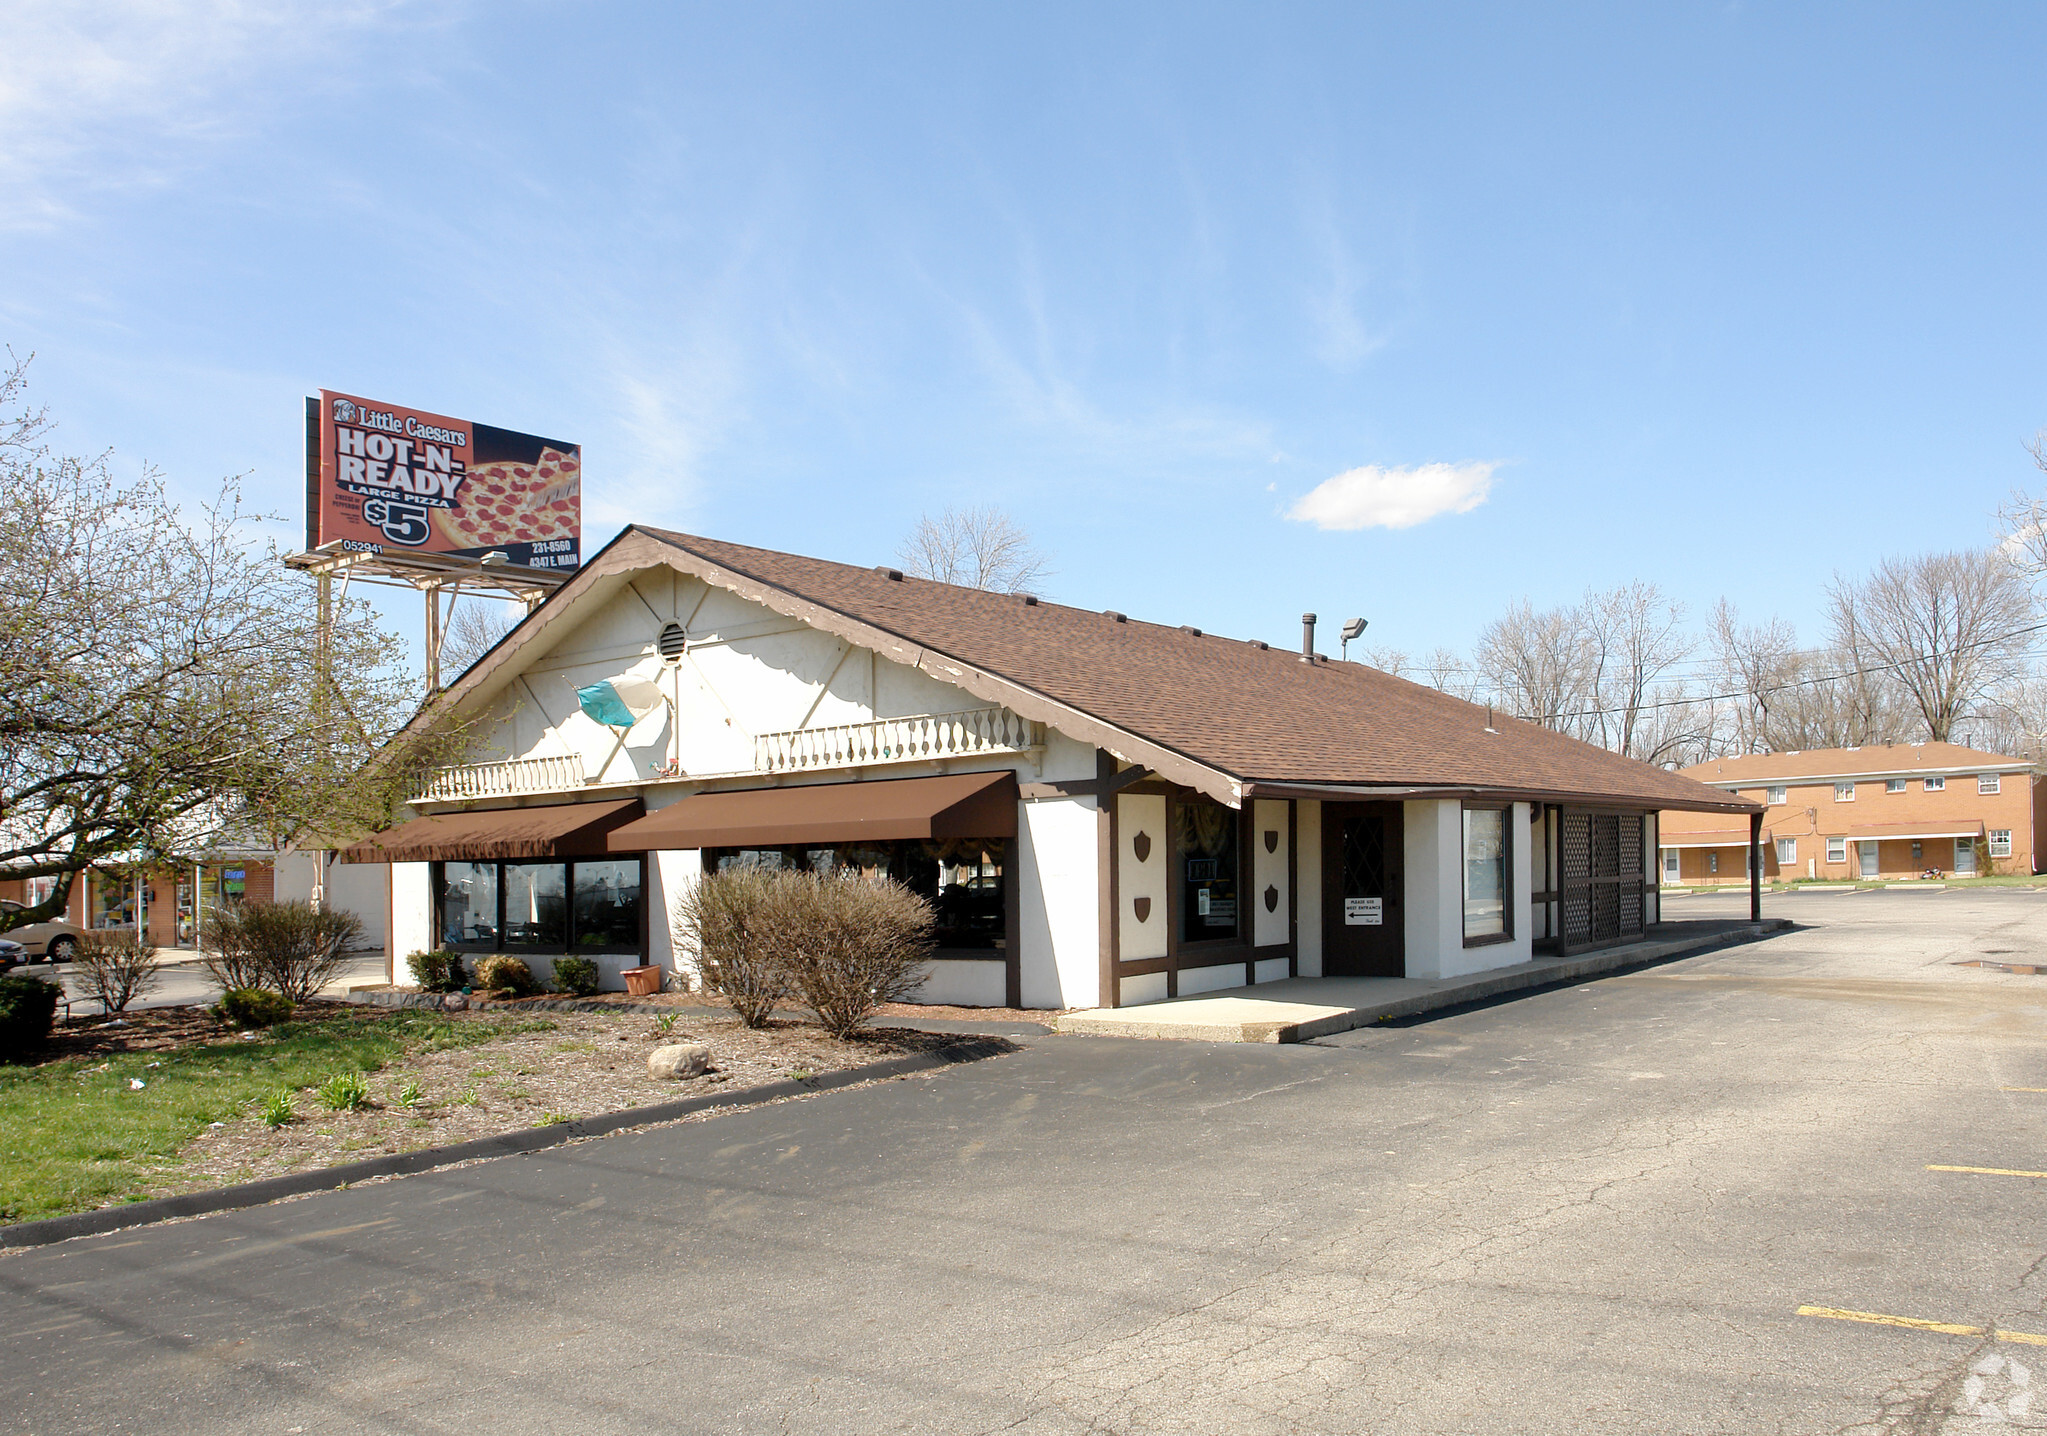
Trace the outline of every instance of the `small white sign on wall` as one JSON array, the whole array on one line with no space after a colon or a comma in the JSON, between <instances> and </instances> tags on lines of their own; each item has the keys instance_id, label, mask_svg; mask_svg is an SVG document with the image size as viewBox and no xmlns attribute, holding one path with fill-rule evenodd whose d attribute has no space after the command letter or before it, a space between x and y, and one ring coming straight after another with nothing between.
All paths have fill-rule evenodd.
<instances>
[{"instance_id":1,"label":"small white sign on wall","mask_svg":"<svg viewBox=\"0 0 2047 1436\"><path fill-rule=\"evenodd\" d=\"M1383 897L1363 897L1359 898L1345 898L1344 903L1344 925L1360 925L1375 926L1383 924Z\"/></svg>"}]
</instances>

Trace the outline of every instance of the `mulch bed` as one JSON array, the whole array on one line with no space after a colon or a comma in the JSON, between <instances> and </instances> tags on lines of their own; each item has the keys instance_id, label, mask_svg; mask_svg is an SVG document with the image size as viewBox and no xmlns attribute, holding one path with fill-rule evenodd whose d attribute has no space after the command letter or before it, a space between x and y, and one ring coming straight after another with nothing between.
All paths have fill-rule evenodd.
<instances>
[{"instance_id":1,"label":"mulch bed","mask_svg":"<svg viewBox=\"0 0 2047 1436\"><path fill-rule=\"evenodd\" d=\"M679 1018L663 1031L660 1018L642 1013L535 1012L531 1024L544 1030L514 1033L472 1046L406 1052L367 1077L372 1105L356 1111L330 1111L309 1090L297 1093L295 1120L273 1130L254 1112L212 1126L162 1167L148 1194L165 1196L486 1136L715 1092L733 1092L943 1047L957 1037L896 1029L862 1032L842 1042L811 1024L776 1022L756 1031L725 1017ZM136 1010L117 1025L96 1017L61 1023L53 1033L48 1056L60 1058L189 1047L232 1038L203 1008ZM647 1054L658 1045L688 1041L710 1047L711 1070L691 1080L656 1079L646 1069ZM302 1006L299 1017L346 1014L358 1022L400 1021L419 1013L337 1003ZM502 1025L514 1003L487 1011L445 1014L447 1021Z\"/></svg>"}]
</instances>

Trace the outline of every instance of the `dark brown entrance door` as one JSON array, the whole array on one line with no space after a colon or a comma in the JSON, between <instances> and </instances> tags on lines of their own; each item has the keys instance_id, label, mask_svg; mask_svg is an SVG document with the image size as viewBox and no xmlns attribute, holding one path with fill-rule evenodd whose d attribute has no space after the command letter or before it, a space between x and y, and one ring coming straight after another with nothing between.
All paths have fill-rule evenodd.
<instances>
[{"instance_id":1,"label":"dark brown entrance door","mask_svg":"<svg viewBox=\"0 0 2047 1436\"><path fill-rule=\"evenodd\" d=\"M1404 976L1404 937L1402 843L1402 809L1398 803L1329 804L1323 810L1324 919L1323 923L1324 973L1330 976Z\"/></svg>"}]
</instances>

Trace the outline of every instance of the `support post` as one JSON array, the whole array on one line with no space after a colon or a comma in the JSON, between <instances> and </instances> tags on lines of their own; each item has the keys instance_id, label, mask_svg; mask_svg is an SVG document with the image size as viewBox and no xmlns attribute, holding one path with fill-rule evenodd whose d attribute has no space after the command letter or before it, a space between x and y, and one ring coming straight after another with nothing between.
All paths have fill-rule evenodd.
<instances>
[{"instance_id":1,"label":"support post","mask_svg":"<svg viewBox=\"0 0 2047 1436\"><path fill-rule=\"evenodd\" d=\"M424 585L426 606L425 653L425 683L427 696L431 699L440 689L440 661L442 641L442 625L439 584Z\"/></svg>"},{"instance_id":2,"label":"support post","mask_svg":"<svg viewBox=\"0 0 2047 1436\"><path fill-rule=\"evenodd\" d=\"M1750 815L1749 858L1750 912L1751 921L1760 921L1762 916L1760 896L1762 812L1755 812Z\"/></svg>"}]
</instances>

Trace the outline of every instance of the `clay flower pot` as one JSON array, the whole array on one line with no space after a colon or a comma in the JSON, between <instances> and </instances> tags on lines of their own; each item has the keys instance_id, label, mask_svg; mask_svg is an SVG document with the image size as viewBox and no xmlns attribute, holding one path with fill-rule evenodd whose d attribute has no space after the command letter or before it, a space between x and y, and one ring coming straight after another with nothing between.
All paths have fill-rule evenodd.
<instances>
[{"instance_id":1,"label":"clay flower pot","mask_svg":"<svg viewBox=\"0 0 2047 1436\"><path fill-rule=\"evenodd\" d=\"M621 973L626 985L627 994L635 996L655 996L661 991L663 970L658 964L624 969Z\"/></svg>"}]
</instances>

